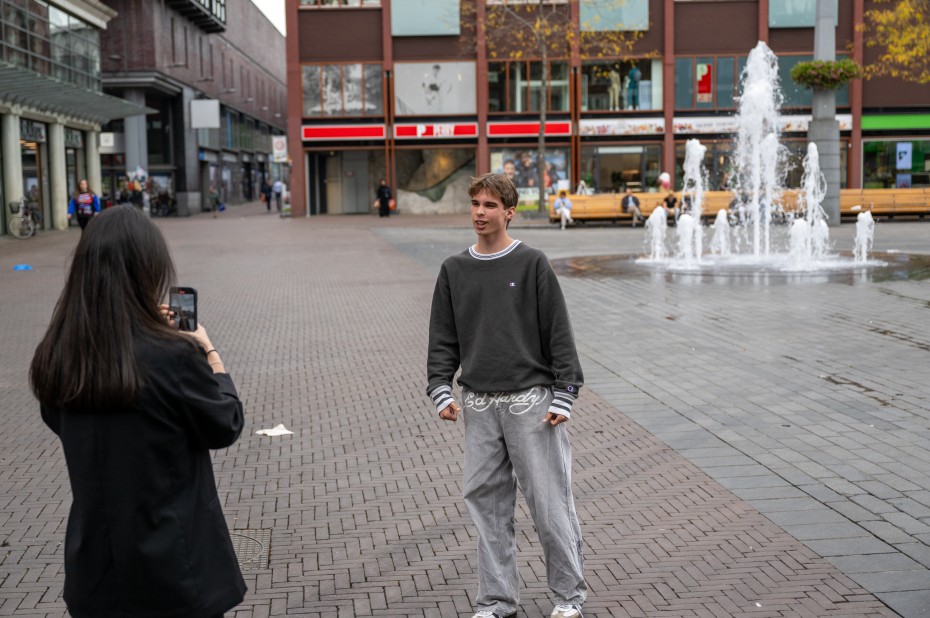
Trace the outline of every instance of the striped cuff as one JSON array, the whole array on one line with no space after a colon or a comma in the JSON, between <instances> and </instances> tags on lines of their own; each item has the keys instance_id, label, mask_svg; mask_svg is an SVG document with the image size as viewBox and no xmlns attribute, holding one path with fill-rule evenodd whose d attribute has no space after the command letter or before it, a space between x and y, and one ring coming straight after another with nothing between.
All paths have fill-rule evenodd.
<instances>
[{"instance_id":1,"label":"striped cuff","mask_svg":"<svg viewBox=\"0 0 930 618\"><path fill-rule=\"evenodd\" d=\"M549 413L558 414L570 418L573 404L576 398L576 396L566 391L554 389L553 392L553 398L548 410Z\"/></svg>"},{"instance_id":2,"label":"striped cuff","mask_svg":"<svg viewBox=\"0 0 930 618\"><path fill-rule=\"evenodd\" d=\"M429 394L437 410L437 414L454 402L451 385L441 385L436 388Z\"/></svg>"}]
</instances>

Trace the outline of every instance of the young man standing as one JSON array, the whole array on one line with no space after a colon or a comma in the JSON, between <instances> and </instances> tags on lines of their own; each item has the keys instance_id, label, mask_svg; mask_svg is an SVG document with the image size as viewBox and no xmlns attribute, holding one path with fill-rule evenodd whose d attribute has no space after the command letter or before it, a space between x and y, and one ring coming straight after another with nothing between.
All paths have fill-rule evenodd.
<instances>
[{"instance_id":1,"label":"young man standing","mask_svg":"<svg viewBox=\"0 0 930 618\"><path fill-rule=\"evenodd\" d=\"M444 260L437 282L430 316L427 390L443 420L455 422L462 412L465 423L464 499L478 532L478 593L476 618L502 618L515 615L519 606L519 586L514 525L516 493L518 482L537 528L547 567L547 580L556 600L551 618L580 618L587 591L583 573L582 540L571 489L571 457L566 425L583 380L567 309L556 275L544 254L508 236L507 226L514 215L519 195L510 179L501 174L487 174L475 179L469 188L472 224L478 241L467 250ZM453 398L452 379L461 366L464 412Z\"/></svg>"}]
</instances>

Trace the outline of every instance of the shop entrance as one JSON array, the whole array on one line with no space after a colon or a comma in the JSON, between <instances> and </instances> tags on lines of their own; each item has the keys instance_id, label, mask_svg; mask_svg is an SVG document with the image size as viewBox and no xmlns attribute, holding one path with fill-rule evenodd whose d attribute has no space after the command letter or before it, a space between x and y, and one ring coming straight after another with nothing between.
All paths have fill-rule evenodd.
<instances>
[{"instance_id":1,"label":"shop entrance","mask_svg":"<svg viewBox=\"0 0 930 618\"><path fill-rule=\"evenodd\" d=\"M48 191L47 180L45 175L46 159L47 155L43 143L28 141L21 141L21 149L23 184L23 189L26 202L31 204L40 219L39 224L39 229L47 229L50 218L49 206L45 197ZM18 200L20 196L14 196L13 200Z\"/></svg>"},{"instance_id":2,"label":"shop entrance","mask_svg":"<svg viewBox=\"0 0 930 618\"><path fill-rule=\"evenodd\" d=\"M326 163L326 195L328 212L332 214L361 214L371 212L371 207L374 197L374 191L369 188L369 154L365 151L345 151L328 157Z\"/></svg>"}]
</instances>

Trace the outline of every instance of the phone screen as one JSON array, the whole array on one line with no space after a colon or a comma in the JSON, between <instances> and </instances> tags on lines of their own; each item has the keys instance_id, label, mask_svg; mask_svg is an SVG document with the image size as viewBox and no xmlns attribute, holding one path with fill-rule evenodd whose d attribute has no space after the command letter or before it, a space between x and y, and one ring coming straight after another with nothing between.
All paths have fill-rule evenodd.
<instances>
[{"instance_id":1,"label":"phone screen","mask_svg":"<svg viewBox=\"0 0 930 618\"><path fill-rule=\"evenodd\" d=\"M191 332L197 330L197 298L196 291L191 288L173 288L169 295L169 308L173 313L176 326L179 330Z\"/></svg>"}]
</instances>

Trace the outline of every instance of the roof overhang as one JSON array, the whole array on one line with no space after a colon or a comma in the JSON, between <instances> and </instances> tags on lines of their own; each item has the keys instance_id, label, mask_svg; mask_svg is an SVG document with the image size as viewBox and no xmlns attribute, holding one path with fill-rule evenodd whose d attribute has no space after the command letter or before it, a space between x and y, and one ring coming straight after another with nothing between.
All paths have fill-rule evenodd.
<instances>
[{"instance_id":1,"label":"roof overhang","mask_svg":"<svg viewBox=\"0 0 930 618\"><path fill-rule=\"evenodd\" d=\"M38 73L0 62L0 101L31 107L44 112L61 114L101 124L120 118L154 113L158 110L134 104L119 98L42 75Z\"/></svg>"}]
</instances>

